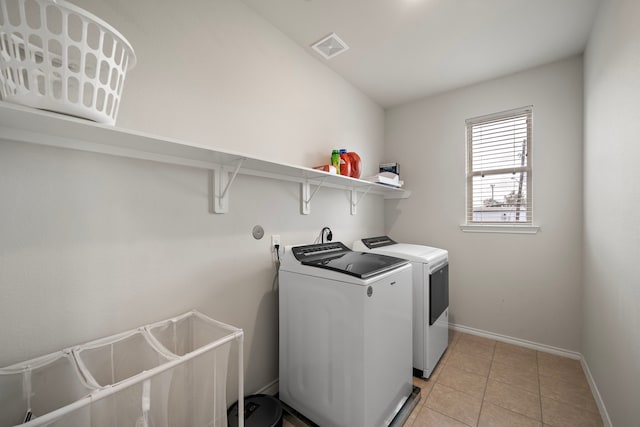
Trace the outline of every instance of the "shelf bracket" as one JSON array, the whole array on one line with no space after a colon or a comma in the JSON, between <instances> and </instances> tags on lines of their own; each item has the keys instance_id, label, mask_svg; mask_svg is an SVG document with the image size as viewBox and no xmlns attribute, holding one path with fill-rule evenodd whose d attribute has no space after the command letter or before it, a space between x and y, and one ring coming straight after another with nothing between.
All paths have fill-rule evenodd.
<instances>
[{"instance_id":1,"label":"shelf bracket","mask_svg":"<svg viewBox=\"0 0 640 427\"><path fill-rule=\"evenodd\" d=\"M211 170L210 176L211 178L211 185L213 192L212 202L213 206L213 213L228 213L229 209L229 190L235 179L245 159L246 158L240 158L233 172L230 172L225 166Z\"/></svg>"},{"instance_id":2,"label":"shelf bracket","mask_svg":"<svg viewBox=\"0 0 640 427\"><path fill-rule=\"evenodd\" d=\"M310 203L312 199L320 188L324 185L326 178L324 178L317 186L313 192L311 193L310 187L310 183L307 181L301 183L301 212L304 216L310 214Z\"/></svg>"},{"instance_id":3,"label":"shelf bracket","mask_svg":"<svg viewBox=\"0 0 640 427\"><path fill-rule=\"evenodd\" d=\"M364 193L360 196L360 198L357 197L357 191L354 187L351 191L351 215L356 215L357 211L357 206L365 197L371 189L373 187L368 187Z\"/></svg>"}]
</instances>

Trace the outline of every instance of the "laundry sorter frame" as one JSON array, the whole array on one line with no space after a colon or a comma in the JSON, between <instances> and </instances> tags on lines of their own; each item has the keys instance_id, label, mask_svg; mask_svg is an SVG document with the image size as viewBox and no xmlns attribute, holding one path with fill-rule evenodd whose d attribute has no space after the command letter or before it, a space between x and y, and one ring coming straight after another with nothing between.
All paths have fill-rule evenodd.
<instances>
[{"instance_id":1,"label":"laundry sorter frame","mask_svg":"<svg viewBox=\"0 0 640 427\"><path fill-rule=\"evenodd\" d=\"M209 361L207 353L212 353L215 361L218 355L217 350L236 341L238 352L238 404L239 426L244 427L244 390L243 347L244 335L243 330L213 319L193 309L184 314L74 347L49 355L0 369L0 374L18 374L29 372L30 378L31 361L50 360L54 361L64 357L73 359L75 369L80 379L90 391L81 398L45 413L38 414L37 418L22 423L14 424L23 427L39 427L65 425L65 420L84 410L90 411L107 398L111 397L115 399L117 394L137 386L142 386L142 402L132 404L149 408L150 390L153 379L162 382L162 374L171 375L171 381L176 372L183 367L188 369ZM82 352L112 345L136 335L147 342L149 346L157 352L160 363L156 366L143 370L128 377L105 382L96 379L95 375L83 360ZM181 322L191 319L217 329L206 330L201 332L190 330L191 335L200 334L199 338L188 337L186 346L182 341L182 349L172 348L153 330L164 328L169 331L169 341L172 333L175 341L176 329ZM202 425L217 425L216 420L220 411L226 412L226 402L223 398L224 408L214 408L214 419ZM224 366L224 384L213 384L214 395L219 387L227 387L227 367ZM226 364L230 351L230 346L222 359ZM111 426L120 424L108 420L107 424ZM113 371L113 354L111 354L112 364L109 368ZM136 423L136 427L149 425ZM215 396L212 405L220 396ZM215 337L209 342L209 336Z\"/></svg>"}]
</instances>

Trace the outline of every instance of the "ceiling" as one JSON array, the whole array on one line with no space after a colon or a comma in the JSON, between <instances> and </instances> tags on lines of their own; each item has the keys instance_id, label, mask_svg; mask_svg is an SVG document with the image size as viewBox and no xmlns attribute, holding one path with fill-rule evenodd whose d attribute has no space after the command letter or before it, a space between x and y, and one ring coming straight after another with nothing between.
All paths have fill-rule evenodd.
<instances>
[{"instance_id":1,"label":"ceiling","mask_svg":"<svg viewBox=\"0 0 640 427\"><path fill-rule=\"evenodd\" d=\"M583 52L600 0L241 0L290 38L385 108L431 95L555 61ZM328 61L309 47L333 31L351 48Z\"/></svg>"}]
</instances>

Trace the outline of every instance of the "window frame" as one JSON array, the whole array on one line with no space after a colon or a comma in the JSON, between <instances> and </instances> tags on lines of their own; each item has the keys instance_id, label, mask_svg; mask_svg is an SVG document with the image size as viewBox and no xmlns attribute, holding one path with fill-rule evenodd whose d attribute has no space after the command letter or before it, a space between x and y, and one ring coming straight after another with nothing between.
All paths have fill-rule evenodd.
<instances>
[{"instance_id":1,"label":"window frame","mask_svg":"<svg viewBox=\"0 0 640 427\"><path fill-rule=\"evenodd\" d=\"M472 118L465 120L466 138L466 199L465 222L461 227L462 231L492 232L529 233L536 233L540 228L533 223L533 209L532 184L533 180L532 163L533 117L533 105L523 107ZM488 123L517 117L526 115L527 125L526 152L527 160L525 166L512 167L484 170L473 170L473 137L472 133L473 127L479 124ZM473 221L473 179L477 176L498 175L508 173L517 173L526 171L526 210L527 216L526 221Z\"/></svg>"}]
</instances>

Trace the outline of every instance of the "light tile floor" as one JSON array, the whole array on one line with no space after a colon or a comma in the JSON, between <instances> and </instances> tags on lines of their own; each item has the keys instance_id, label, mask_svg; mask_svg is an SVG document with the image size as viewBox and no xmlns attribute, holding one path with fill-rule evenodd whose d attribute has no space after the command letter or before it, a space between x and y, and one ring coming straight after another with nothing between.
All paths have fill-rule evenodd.
<instances>
[{"instance_id":1,"label":"light tile floor","mask_svg":"<svg viewBox=\"0 0 640 427\"><path fill-rule=\"evenodd\" d=\"M586 427L603 425L600 415L579 361L450 330L450 345L429 380L414 378L414 384L421 388L421 399L406 422L404 427L515 427L519 426ZM284 419L284 427L298 426L298 421Z\"/></svg>"},{"instance_id":2,"label":"light tile floor","mask_svg":"<svg viewBox=\"0 0 640 427\"><path fill-rule=\"evenodd\" d=\"M414 378L414 384L422 388L422 398L406 423L405 427L489 426L494 427L535 426L572 427L602 426L602 420L579 361L450 330L450 345L429 380Z\"/></svg>"}]
</instances>

